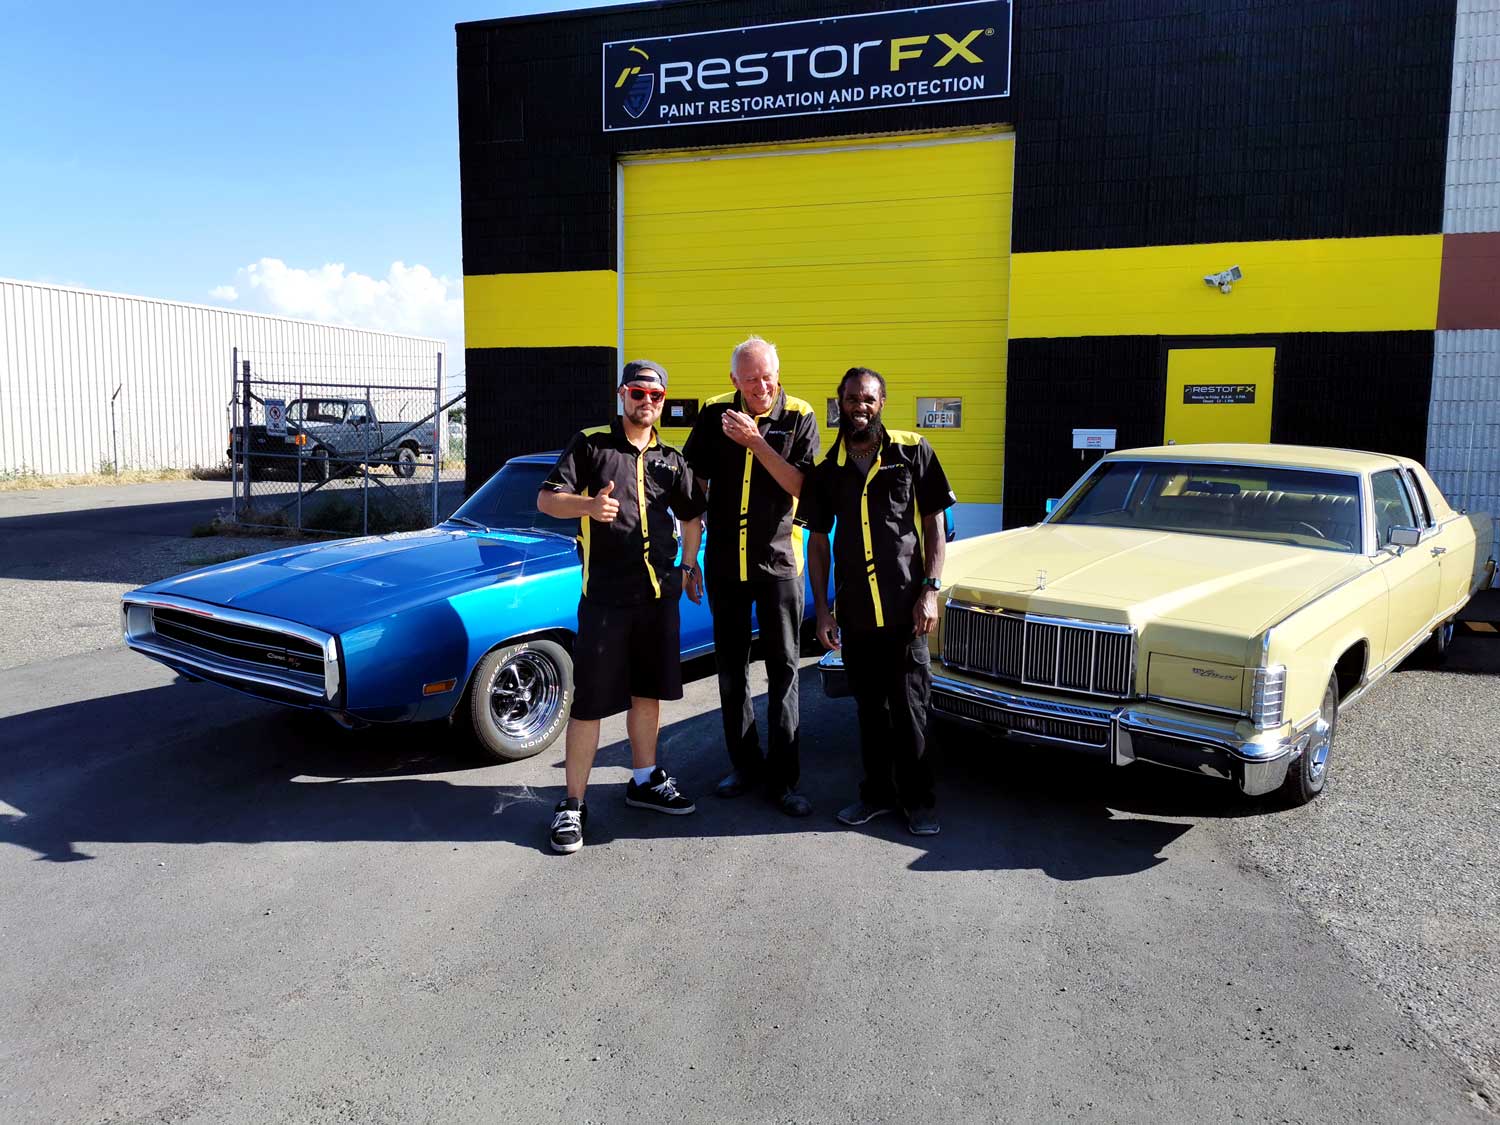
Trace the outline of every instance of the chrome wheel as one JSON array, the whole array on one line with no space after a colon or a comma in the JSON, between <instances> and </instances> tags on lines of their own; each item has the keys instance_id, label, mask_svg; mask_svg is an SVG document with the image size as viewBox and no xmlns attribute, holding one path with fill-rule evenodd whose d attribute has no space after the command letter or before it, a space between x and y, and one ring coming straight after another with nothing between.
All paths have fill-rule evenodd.
<instances>
[{"instance_id":1,"label":"chrome wheel","mask_svg":"<svg viewBox=\"0 0 1500 1125\"><path fill-rule=\"evenodd\" d=\"M1294 807L1304 805L1316 798L1323 790L1326 784L1332 747L1336 735L1340 689L1336 675L1331 675L1326 685L1317 716L1309 733L1308 741L1289 766L1282 790L1282 801Z\"/></svg>"},{"instance_id":2,"label":"chrome wheel","mask_svg":"<svg viewBox=\"0 0 1500 1125\"><path fill-rule=\"evenodd\" d=\"M536 737L555 720L563 698L563 687L558 668L543 654L532 649L523 649L510 657L496 672L490 688L490 711L496 725L507 738L526 740Z\"/></svg>"},{"instance_id":3,"label":"chrome wheel","mask_svg":"<svg viewBox=\"0 0 1500 1125\"><path fill-rule=\"evenodd\" d=\"M1315 723L1307 750L1309 780L1320 788L1323 782L1331 747L1337 708L1337 696L1331 685L1324 695L1318 718Z\"/></svg>"}]
</instances>

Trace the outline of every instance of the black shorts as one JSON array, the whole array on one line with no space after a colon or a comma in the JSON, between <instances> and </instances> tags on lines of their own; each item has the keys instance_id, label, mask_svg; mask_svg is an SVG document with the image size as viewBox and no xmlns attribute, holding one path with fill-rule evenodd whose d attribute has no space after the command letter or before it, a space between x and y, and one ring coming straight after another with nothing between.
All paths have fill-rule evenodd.
<instances>
[{"instance_id":1,"label":"black shorts","mask_svg":"<svg viewBox=\"0 0 1500 1125\"><path fill-rule=\"evenodd\" d=\"M574 650L575 695L571 715L582 720L597 720L629 710L632 696L674 701L683 697L681 673L679 609L676 597L665 597L630 606L599 605L586 597L580 600L578 612L579 628Z\"/></svg>"}]
</instances>

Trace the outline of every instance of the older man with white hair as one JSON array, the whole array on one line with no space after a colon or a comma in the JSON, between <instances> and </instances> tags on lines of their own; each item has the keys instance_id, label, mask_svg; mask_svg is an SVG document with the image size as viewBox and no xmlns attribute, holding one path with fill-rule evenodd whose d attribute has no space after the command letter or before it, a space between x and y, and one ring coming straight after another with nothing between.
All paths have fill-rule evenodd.
<instances>
[{"instance_id":1,"label":"older man with white hair","mask_svg":"<svg viewBox=\"0 0 1500 1125\"><path fill-rule=\"evenodd\" d=\"M807 816L812 805L796 788L800 777L798 665L800 628L805 604L803 534L793 523L804 475L815 463L821 443L816 415L808 402L787 395L779 383L779 356L773 343L753 335L732 350L730 376L735 389L704 404L683 451L697 478L709 482L704 576L712 614L725 738L732 768L715 789L721 797L733 797L760 785L787 816ZM762 754L748 682L752 607L758 622L768 680L768 750Z\"/></svg>"}]
</instances>

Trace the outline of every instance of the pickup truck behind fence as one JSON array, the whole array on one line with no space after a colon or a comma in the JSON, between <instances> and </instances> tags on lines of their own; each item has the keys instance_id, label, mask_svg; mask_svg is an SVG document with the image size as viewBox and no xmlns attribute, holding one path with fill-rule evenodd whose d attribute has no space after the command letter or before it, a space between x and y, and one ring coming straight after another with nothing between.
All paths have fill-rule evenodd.
<instances>
[{"instance_id":1,"label":"pickup truck behind fence","mask_svg":"<svg viewBox=\"0 0 1500 1125\"><path fill-rule=\"evenodd\" d=\"M396 475L407 479L414 474L419 457L434 455L436 428L431 416L422 422L379 420L371 402L365 398L319 396L296 399L286 406L286 436L271 436L263 422L247 426L248 463L242 463L240 433L231 433L229 459L250 480L279 476L296 478L301 460L301 479L320 482L363 463L390 465Z\"/></svg>"}]
</instances>

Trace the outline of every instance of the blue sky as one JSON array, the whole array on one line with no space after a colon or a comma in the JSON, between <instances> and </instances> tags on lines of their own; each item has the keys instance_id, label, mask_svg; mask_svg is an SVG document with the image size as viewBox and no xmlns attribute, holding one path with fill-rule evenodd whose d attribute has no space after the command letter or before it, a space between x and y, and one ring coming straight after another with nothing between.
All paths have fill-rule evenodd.
<instances>
[{"instance_id":1,"label":"blue sky","mask_svg":"<svg viewBox=\"0 0 1500 1125\"><path fill-rule=\"evenodd\" d=\"M462 284L453 24L461 21L598 5L557 0L461 0L320 4L265 0L256 4L5 0L0 15L0 276L352 322L455 339L452 326Z\"/></svg>"}]
</instances>

